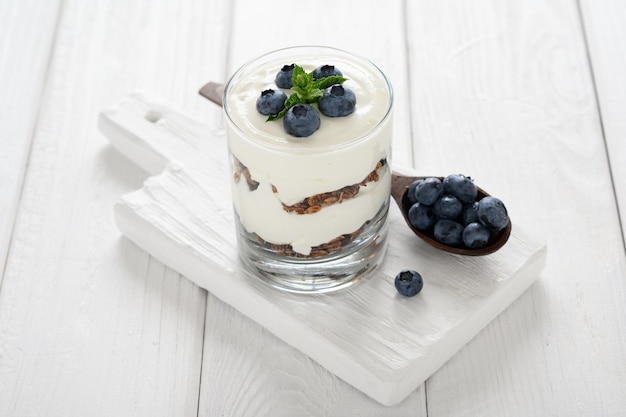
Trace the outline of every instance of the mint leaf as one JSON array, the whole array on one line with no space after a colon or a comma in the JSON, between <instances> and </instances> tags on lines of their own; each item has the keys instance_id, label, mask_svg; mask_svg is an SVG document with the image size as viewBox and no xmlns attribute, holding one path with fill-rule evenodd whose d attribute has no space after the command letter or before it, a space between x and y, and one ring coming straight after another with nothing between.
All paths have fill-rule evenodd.
<instances>
[{"instance_id":1,"label":"mint leaf","mask_svg":"<svg viewBox=\"0 0 626 417\"><path fill-rule=\"evenodd\" d=\"M333 85L337 84L341 84L347 80L348 79L341 76L331 76L323 78L317 80L312 83L315 88L323 90Z\"/></svg>"},{"instance_id":2,"label":"mint leaf","mask_svg":"<svg viewBox=\"0 0 626 417\"><path fill-rule=\"evenodd\" d=\"M323 96L323 90L315 89L310 89L307 93L307 95L303 98L306 103L312 103L317 102L319 98Z\"/></svg>"},{"instance_id":3,"label":"mint leaf","mask_svg":"<svg viewBox=\"0 0 626 417\"><path fill-rule=\"evenodd\" d=\"M312 71L311 73L306 73L302 67L295 65L292 79L293 89L298 96L299 96L303 103L312 103L317 101L321 95L314 84Z\"/></svg>"},{"instance_id":4,"label":"mint leaf","mask_svg":"<svg viewBox=\"0 0 626 417\"><path fill-rule=\"evenodd\" d=\"M312 74L307 74L301 66L295 64L292 79L293 89L299 93L303 93L307 91L312 85L313 80L312 79Z\"/></svg>"}]
</instances>

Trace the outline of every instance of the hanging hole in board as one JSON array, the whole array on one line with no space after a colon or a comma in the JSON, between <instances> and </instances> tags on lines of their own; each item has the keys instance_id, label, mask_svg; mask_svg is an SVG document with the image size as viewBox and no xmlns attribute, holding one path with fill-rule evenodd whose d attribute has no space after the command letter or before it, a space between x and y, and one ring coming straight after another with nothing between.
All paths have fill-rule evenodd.
<instances>
[{"instance_id":1,"label":"hanging hole in board","mask_svg":"<svg viewBox=\"0 0 626 417\"><path fill-rule=\"evenodd\" d=\"M156 123L162 119L162 114L159 112L153 110L149 110L145 115L144 118L148 121L152 123Z\"/></svg>"}]
</instances>

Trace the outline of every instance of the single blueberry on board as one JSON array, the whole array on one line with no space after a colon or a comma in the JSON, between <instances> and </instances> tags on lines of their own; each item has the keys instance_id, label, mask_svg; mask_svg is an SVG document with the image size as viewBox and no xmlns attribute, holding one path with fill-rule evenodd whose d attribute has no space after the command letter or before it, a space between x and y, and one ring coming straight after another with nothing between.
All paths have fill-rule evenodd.
<instances>
[{"instance_id":1,"label":"single blueberry on board","mask_svg":"<svg viewBox=\"0 0 626 417\"><path fill-rule=\"evenodd\" d=\"M441 181L437 178L433 177L425 178L421 183L416 186L414 196L417 201L423 204L430 205L434 204L439 198L443 192L443 185Z\"/></svg>"},{"instance_id":2,"label":"single blueberry on board","mask_svg":"<svg viewBox=\"0 0 626 417\"><path fill-rule=\"evenodd\" d=\"M313 70L313 80L317 80L323 78L331 76L343 76L342 72L333 65L321 65Z\"/></svg>"},{"instance_id":3,"label":"single blueberry on board","mask_svg":"<svg viewBox=\"0 0 626 417\"><path fill-rule=\"evenodd\" d=\"M317 110L313 107L307 104L296 104L285 113L283 124L285 131L289 134L296 137L307 137L313 134L320 126L320 116Z\"/></svg>"},{"instance_id":4,"label":"single blueberry on board","mask_svg":"<svg viewBox=\"0 0 626 417\"><path fill-rule=\"evenodd\" d=\"M469 224L464 228L462 236L463 242L465 246L471 249L478 249L486 247L488 245L490 237L490 230L480 222L474 222Z\"/></svg>"},{"instance_id":5,"label":"single blueberry on board","mask_svg":"<svg viewBox=\"0 0 626 417\"><path fill-rule=\"evenodd\" d=\"M479 221L493 231L499 231L505 228L509 222L508 212L504 204L500 199L493 197L485 197L478 202L478 210L477 212Z\"/></svg>"},{"instance_id":6,"label":"single blueberry on board","mask_svg":"<svg viewBox=\"0 0 626 417\"><path fill-rule=\"evenodd\" d=\"M472 179L461 174L451 174L446 177L443 182L444 186L444 192L456 196L461 202L466 203L472 202L476 199L478 190Z\"/></svg>"},{"instance_id":7,"label":"single blueberry on board","mask_svg":"<svg viewBox=\"0 0 626 417\"><path fill-rule=\"evenodd\" d=\"M446 219L455 219L460 216L463 206L460 200L456 197L452 195L443 195L436 201L433 207L435 214L441 218Z\"/></svg>"},{"instance_id":8,"label":"single blueberry on board","mask_svg":"<svg viewBox=\"0 0 626 417\"><path fill-rule=\"evenodd\" d=\"M447 219L441 219L435 224L434 229L434 235L435 239L441 243L451 246L462 246L462 235L464 228L464 226L457 222L453 220Z\"/></svg>"},{"instance_id":9,"label":"single blueberry on board","mask_svg":"<svg viewBox=\"0 0 626 417\"><path fill-rule=\"evenodd\" d=\"M280 88L289 89L293 87L292 81L295 64L291 64L289 65L284 65L281 69L276 75L275 80L276 85Z\"/></svg>"},{"instance_id":10,"label":"single blueberry on board","mask_svg":"<svg viewBox=\"0 0 626 417\"><path fill-rule=\"evenodd\" d=\"M400 295L408 297L412 297L418 294L422 290L423 286L423 279L421 275L417 272L413 270L404 270L396 275L394 282L395 287Z\"/></svg>"},{"instance_id":11,"label":"single blueberry on board","mask_svg":"<svg viewBox=\"0 0 626 417\"><path fill-rule=\"evenodd\" d=\"M275 115L284 109L287 96L283 91L279 90L268 89L263 91L257 99L256 103L256 107L257 111L263 115Z\"/></svg>"},{"instance_id":12,"label":"single blueberry on board","mask_svg":"<svg viewBox=\"0 0 626 417\"><path fill-rule=\"evenodd\" d=\"M431 228L437 220L437 216L434 211L432 206L422 204L418 202L412 205L408 212L409 223L410 222L412 226L419 230L425 230Z\"/></svg>"},{"instance_id":13,"label":"single blueberry on board","mask_svg":"<svg viewBox=\"0 0 626 417\"><path fill-rule=\"evenodd\" d=\"M344 117L353 113L356 105L356 97L354 93L351 89L347 88L340 84L336 84L325 89L322 97L319 98L318 105L321 113L329 117Z\"/></svg>"}]
</instances>

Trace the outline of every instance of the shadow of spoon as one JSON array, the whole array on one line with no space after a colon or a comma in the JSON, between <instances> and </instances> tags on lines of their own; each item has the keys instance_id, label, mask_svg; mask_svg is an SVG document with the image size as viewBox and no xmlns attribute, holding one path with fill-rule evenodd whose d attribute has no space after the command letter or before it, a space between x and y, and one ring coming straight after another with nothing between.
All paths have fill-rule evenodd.
<instances>
[{"instance_id":1,"label":"shadow of spoon","mask_svg":"<svg viewBox=\"0 0 626 417\"><path fill-rule=\"evenodd\" d=\"M394 172L392 175L392 182L391 193L392 197L398 205L403 216L409 228L419 237L429 244L436 248L455 254L471 256L478 256L487 255L493 253L502 247L507 241L511 233L512 225L510 220L505 228L492 237L487 246L479 249L472 249L447 245L440 242L435 239L431 231L421 231L412 226L409 220L408 214L411 204L407 196L407 192L409 187L414 181L427 178L427 177L412 176L402 175ZM223 106L224 85L219 83L209 82L198 91L200 95L220 106ZM476 201L490 195L478 186L478 195ZM443 181L443 176L438 178Z\"/></svg>"}]
</instances>

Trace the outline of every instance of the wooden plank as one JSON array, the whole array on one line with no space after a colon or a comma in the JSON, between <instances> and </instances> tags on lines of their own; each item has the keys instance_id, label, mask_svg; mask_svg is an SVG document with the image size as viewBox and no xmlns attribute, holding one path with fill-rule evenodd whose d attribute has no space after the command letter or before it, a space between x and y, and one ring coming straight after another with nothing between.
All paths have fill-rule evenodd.
<instances>
[{"instance_id":1,"label":"wooden plank","mask_svg":"<svg viewBox=\"0 0 626 417\"><path fill-rule=\"evenodd\" d=\"M0 92L0 124L2 131L0 141L0 268L4 268L8 252L28 158L50 55L56 26L60 1L27 0L22 2L0 2ZM2 282L2 274L0 274L0 286Z\"/></svg>"},{"instance_id":2,"label":"wooden plank","mask_svg":"<svg viewBox=\"0 0 626 417\"><path fill-rule=\"evenodd\" d=\"M207 77L223 77L223 68L213 65L226 55L224 34L228 5L223 2L188 1L157 3L146 1L64 1L49 73L34 136L33 147L0 298L0 416L71 415L108 416L112 415L195 416L197 411L207 293L170 270L119 235L114 223L112 208L119 195L139 187L147 175L114 151L97 130L97 113L118 98L136 89L153 91L205 118L221 117L221 113L197 97L197 90Z\"/></svg>"},{"instance_id":3,"label":"wooden plank","mask_svg":"<svg viewBox=\"0 0 626 417\"><path fill-rule=\"evenodd\" d=\"M412 79L412 112L414 123L416 168L423 173L464 172L507 203L513 221L543 235L549 244L548 262L541 280L427 382L429 416L538 415L619 415L626 407L626 348L623 342L626 285L624 253L591 77L576 3L567 1L459 2L408 2L411 73L420 69L422 77Z\"/></svg>"},{"instance_id":4,"label":"wooden plank","mask_svg":"<svg viewBox=\"0 0 626 417\"><path fill-rule=\"evenodd\" d=\"M223 323L209 328L205 344L205 355L210 354L203 366L203 399L199 415L228 415L276 417L305 416L333 416L404 417L425 416L425 398L424 385L420 386L409 398L396 406L383 406L339 379L309 357L280 340L263 327L251 320L233 320L234 315L241 314L227 304L220 302L208 302L207 313L213 317L212 321ZM212 379L204 380L204 373L214 375Z\"/></svg>"},{"instance_id":5,"label":"wooden plank","mask_svg":"<svg viewBox=\"0 0 626 417\"><path fill-rule=\"evenodd\" d=\"M626 119L623 115L626 104L626 59L626 28L623 23L626 19L626 4L618 0L602 0L596 1L580 0L580 4L582 16L597 95L599 108L601 113L603 130L609 158L617 201L619 206L622 228L622 234L624 234L626 218L626 140Z\"/></svg>"}]
</instances>

